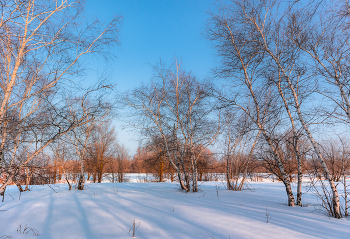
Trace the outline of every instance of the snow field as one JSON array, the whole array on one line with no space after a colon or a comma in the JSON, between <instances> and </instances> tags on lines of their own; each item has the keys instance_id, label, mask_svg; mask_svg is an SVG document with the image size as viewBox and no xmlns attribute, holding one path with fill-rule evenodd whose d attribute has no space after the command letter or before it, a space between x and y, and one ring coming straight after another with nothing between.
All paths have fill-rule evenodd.
<instances>
[{"instance_id":1,"label":"snow field","mask_svg":"<svg viewBox=\"0 0 350 239\"><path fill-rule=\"evenodd\" d=\"M276 238L350 238L350 222L348 218L339 219L329 218L321 212L315 211L312 205L317 203L317 199L309 193L303 193L303 203L308 207L286 207L287 199L283 184L279 182L270 182L248 183L251 190L237 191L226 191L223 182L201 182L200 193L184 193L178 190L178 183L106 183L98 184L88 183L83 191L74 190L69 191L66 184L51 185L52 189L47 185L41 186L33 186L31 191L20 194L14 185L7 188L4 202L0 203L0 238L48 238L132 238L133 219L138 227L135 232L136 238ZM32 234L34 230L39 233L38 237ZM26 233L21 233L27 225Z\"/></svg>"}]
</instances>

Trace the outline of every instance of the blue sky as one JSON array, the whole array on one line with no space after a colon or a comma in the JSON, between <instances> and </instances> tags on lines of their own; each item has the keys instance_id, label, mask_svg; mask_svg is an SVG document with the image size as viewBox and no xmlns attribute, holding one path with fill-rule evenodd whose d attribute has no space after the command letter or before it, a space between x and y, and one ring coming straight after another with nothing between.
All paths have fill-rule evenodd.
<instances>
[{"instance_id":1,"label":"blue sky","mask_svg":"<svg viewBox=\"0 0 350 239\"><path fill-rule=\"evenodd\" d=\"M211 8L214 9L214 1L210 0L101 0L87 0L85 9L86 13L89 18L97 17L101 20L107 22L116 15L121 15L123 18L120 30L120 46L110 50L117 58L106 63L98 61L93 63L87 80L91 80L97 75L96 68L101 72L106 69L110 72L110 80L117 85L118 91L124 91L138 86L143 82L149 81L152 76L152 70L149 64L156 64L161 58L163 62L172 63L175 57L180 59L185 70L194 72L193 74L202 78L206 77L210 74L210 70L215 66L215 53L210 44L203 36L205 23L209 16L207 13ZM120 125L120 120L116 119L116 125L119 141L126 145L130 150L131 155L135 153L138 144L135 140L139 137L133 135L131 132L122 131Z\"/></svg>"}]
</instances>

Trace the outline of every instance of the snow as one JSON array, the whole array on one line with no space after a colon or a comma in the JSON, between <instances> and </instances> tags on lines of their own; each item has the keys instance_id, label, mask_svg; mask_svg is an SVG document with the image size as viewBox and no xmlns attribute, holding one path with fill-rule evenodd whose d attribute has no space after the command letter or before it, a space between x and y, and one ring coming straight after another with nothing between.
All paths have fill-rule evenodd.
<instances>
[{"instance_id":1,"label":"snow","mask_svg":"<svg viewBox=\"0 0 350 239\"><path fill-rule=\"evenodd\" d=\"M286 207L287 199L283 184L279 182L249 182L250 190L238 191L231 191L225 190L224 182L201 182L200 193L184 193L179 190L177 183L165 182L167 183L105 183L99 184L87 183L84 191L73 190L69 191L67 185L62 184L37 186L32 186L31 191L20 194L15 186L9 186L6 191L4 202L0 203L0 238L38 238L132 238L132 226L135 219L137 229L135 233L136 238L288 238L350 238L350 218L336 219L328 217L320 211L315 211L313 204L317 204L317 199L304 190L303 202L306 207ZM30 229L34 230L40 234L36 237ZM27 231L22 232L27 225Z\"/></svg>"}]
</instances>

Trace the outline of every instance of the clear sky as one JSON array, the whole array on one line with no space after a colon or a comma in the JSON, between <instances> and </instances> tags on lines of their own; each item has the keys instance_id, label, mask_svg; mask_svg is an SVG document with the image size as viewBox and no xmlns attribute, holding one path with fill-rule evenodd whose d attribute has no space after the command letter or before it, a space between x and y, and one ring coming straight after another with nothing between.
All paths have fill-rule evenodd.
<instances>
[{"instance_id":1,"label":"clear sky","mask_svg":"<svg viewBox=\"0 0 350 239\"><path fill-rule=\"evenodd\" d=\"M188 71L192 71L194 75L204 78L210 74L210 70L215 66L215 51L211 48L210 44L203 36L205 23L209 16L207 13L212 7L214 10L214 0L95 0L87 0L85 9L88 17L97 17L101 20L106 22L116 15L122 16L123 18L120 30L120 46L110 51L118 57L114 61L106 63L94 62L94 67L97 66L101 72L108 64L108 71L111 71L111 80L117 84L118 91L124 91L138 86L143 82L149 81L152 76L152 70L149 64L156 64L161 58L163 62L172 63L175 57L182 61L182 66ZM116 125L119 141L125 145L130 149L130 153L134 154L138 145L137 138L130 132L120 130L120 120L117 119ZM95 72L89 73L96 76Z\"/></svg>"}]
</instances>

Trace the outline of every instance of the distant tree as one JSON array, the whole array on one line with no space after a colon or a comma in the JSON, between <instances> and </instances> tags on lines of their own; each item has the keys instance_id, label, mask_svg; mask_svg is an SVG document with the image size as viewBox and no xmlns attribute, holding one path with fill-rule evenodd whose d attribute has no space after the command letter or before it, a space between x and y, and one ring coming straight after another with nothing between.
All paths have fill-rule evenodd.
<instances>
[{"instance_id":1,"label":"distant tree","mask_svg":"<svg viewBox=\"0 0 350 239\"><path fill-rule=\"evenodd\" d=\"M248 168L252 160L253 154L258 140L260 135L260 131L254 131L252 127L251 122L245 113L241 114L235 114L233 109L227 108L224 114L224 128L222 133L223 137L224 156L226 163L226 172L227 190L242 190L246 177ZM246 155L247 148L250 148L248 155ZM253 138L254 142L251 142Z\"/></svg>"},{"instance_id":2,"label":"distant tree","mask_svg":"<svg viewBox=\"0 0 350 239\"><path fill-rule=\"evenodd\" d=\"M105 123L104 121L109 119L111 115L112 107L109 103L107 103L105 98L106 92L100 91L111 87L104 85L100 84L101 85L93 89L89 89L82 98L67 99L67 105L69 105L70 120L74 122L77 118L86 118L86 123L80 126L73 129L65 135L71 145L72 145L79 160L81 172L80 173L77 189L82 190L84 189L85 177L85 167L84 162L87 156L88 148L92 146L91 137L93 132L96 131L101 124ZM94 93L93 98L89 95ZM96 95L97 92L100 95Z\"/></svg>"},{"instance_id":3,"label":"distant tree","mask_svg":"<svg viewBox=\"0 0 350 239\"><path fill-rule=\"evenodd\" d=\"M112 123L107 121L95 127L91 134L91 142L87 149L87 154L86 159L88 163L93 171L94 177L94 183L97 179L98 184L102 182L104 172L104 168L107 164L111 162L116 155L118 151L117 139L115 129L111 124Z\"/></svg>"},{"instance_id":4,"label":"distant tree","mask_svg":"<svg viewBox=\"0 0 350 239\"><path fill-rule=\"evenodd\" d=\"M159 137L155 136L151 138L151 139L145 146L144 148L147 152L146 156L143 159L143 167L149 172L153 173L153 175L157 178L158 182L163 182L165 173L169 172L169 169L172 167L169 160L168 161L165 146L162 138L158 136Z\"/></svg>"},{"instance_id":5,"label":"distant tree","mask_svg":"<svg viewBox=\"0 0 350 239\"><path fill-rule=\"evenodd\" d=\"M202 149L202 147L203 146L199 145L195 147L195 154L200 154L197 158L198 178L199 182L200 181L206 180L207 177L206 177L209 173L210 170L214 168L214 163L216 159L214 157L212 153L209 149Z\"/></svg>"},{"instance_id":6,"label":"distant tree","mask_svg":"<svg viewBox=\"0 0 350 239\"><path fill-rule=\"evenodd\" d=\"M143 163L145 156L146 158L149 152L143 147L138 147L137 150L136 154L134 155L132 160L131 161L130 168L130 172L133 173L145 173L145 171Z\"/></svg>"},{"instance_id":7,"label":"distant tree","mask_svg":"<svg viewBox=\"0 0 350 239\"><path fill-rule=\"evenodd\" d=\"M130 165L129 158L129 154L128 150L125 146L120 144L116 144L116 152L114 156L110 161L108 161L105 167L105 171L112 182L123 182L125 181L125 177L124 177L126 172L129 171Z\"/></svg>"}]
</instances>

